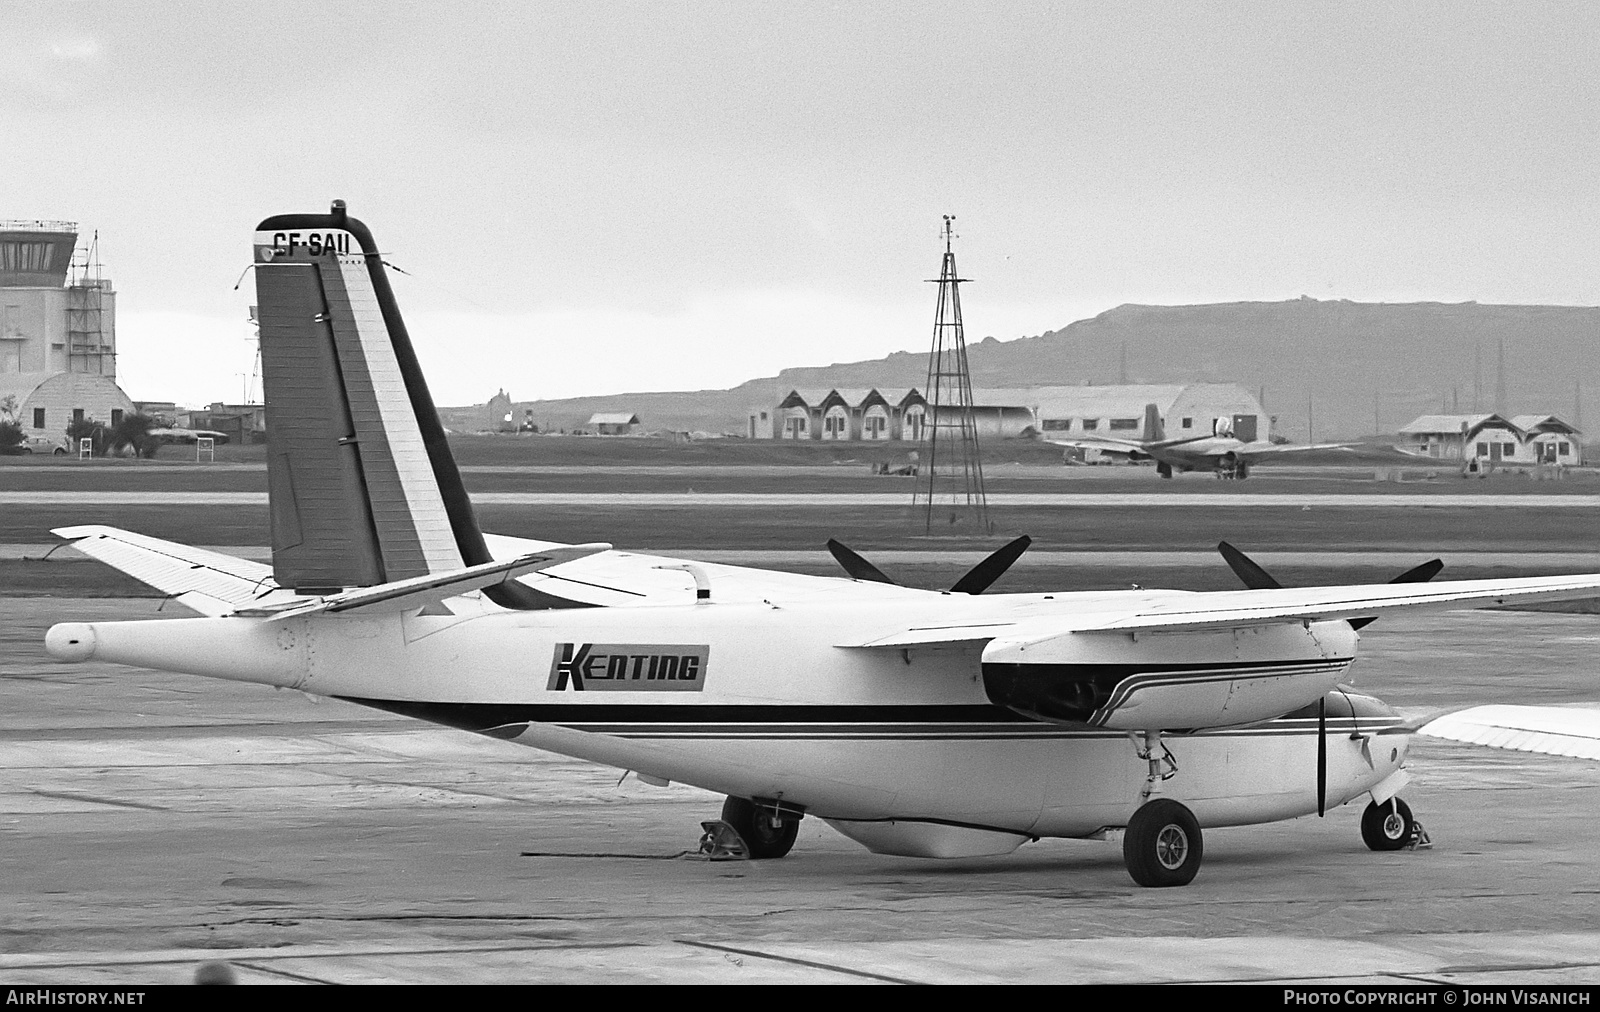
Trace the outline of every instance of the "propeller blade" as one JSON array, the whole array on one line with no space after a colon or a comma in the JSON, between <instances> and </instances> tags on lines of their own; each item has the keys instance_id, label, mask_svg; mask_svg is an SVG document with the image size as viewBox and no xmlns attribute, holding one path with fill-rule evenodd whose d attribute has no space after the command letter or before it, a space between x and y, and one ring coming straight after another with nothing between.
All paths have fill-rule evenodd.
<instances>
[{"instance_id":1,"label":"propeller blade","mask_svg":"<svg viewBox=\"0 0 1600 1012\"><path fill-rule=\"evenodd\" d=\"M1441 571L1444 565L1441 559L1435 559L1410 569L1388 582L1392 584L1427 583Z\"/></svg>"},{"instance_id":2,"label":"propeller blade","mask_svg":"<svg viewBox=\"0 0 1600 1012\"><path fill-rule=\"evenodd\" d=\"M1226 541L1218 543L1218 550L1226 562L1239 579L1250 589L1281 589L1282 585L1278 581L1242 552Z\"/></svg>"},{"instance_id":3,"label":"propeller blade","mask_svg":"<svg viewBox=\"0 0 1600 1012\"><path fill-rule=\"evenodd\" d=\"M1318 735L1317 758L1317 783L1318 815L1323 818L1325 811L1327 766L1326 713L1325 697L1318 699Z\"/></svg>"},{"instance_id":4,"label":"propeller blade","mask_svg":"<svg viewBox=\"0 0 1600 1012\"><path fill-rule=\"evenodd\" d=\"M1417 566L1388 581L1392 584L1424 583L1429 581L1441 571L1444 565L1442 560L1436 559ZM1348 619L1352 629L1359 630L1376 620L1376 616Z\"/></svg>"},{"instance_id":5,"label":"propeller blade","mask_svg":"<svg viewBox=\"0 0 1600 1012\"><path fill-rule=\"evenodd\" d=\"M854 551L836 540L830 538L825 545L831 554L852 579L865 582L875 582L893 585L899 585L895 581Z\"/></svg>"},{"instance_id":6,"label":"propeller blade","mask_svg":"<svg viewBox=\"0 0 1600 1012\"><path fill-rule=\"evenodd\" d=\"M1023 535L997 550L973 568L950 588L952 593L980 594L1006 572L1031 545L1031 537Z\"/></svg>"}]
</instances>

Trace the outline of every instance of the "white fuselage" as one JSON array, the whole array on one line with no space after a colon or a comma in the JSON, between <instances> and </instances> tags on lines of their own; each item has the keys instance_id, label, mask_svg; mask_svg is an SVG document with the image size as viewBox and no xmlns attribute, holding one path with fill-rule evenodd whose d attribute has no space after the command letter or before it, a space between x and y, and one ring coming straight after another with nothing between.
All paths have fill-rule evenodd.
<instances>
[{"instance_id":1,"label":"white fuselage","mask_svg":"<svg viewBox=\"0 0 1600 1012\"><path fill-rule=\"evenodd\" d=\"M1124 730L1030 719L991 702L983 685L982 642L874 650L837 646L910 624L937 625L942 613L969 623L991 616L1041 615L1099 607L1122 594L897 597L879 602L724 603L507 612L473 596L448 601L452 614L320 615L271 619L237 617L57 626L51 652L289 687L368 703L575 757L736 796L774 799L823 818L877 850L935 855L1006 850L1029 836L1081 837L1124 825L1140 802L1147 769ZM1158 789L1189 806L1204 827L1259 823L1316 811L1317 725L1314 716L1166 736L1180 771ZM1357 640L1345 622L1197 633L1076 636L1050 643L1050 660L1102 664L1148 661L1329 660L1328 684L1347 668ZM1391 712L1328 720L1327 806L1358 797L1399 770L1409 738ZM637 656L675 652L702 656L697 686L651 684L643 660L621 662L622 679L605 680L606 662L591 659L585 689L555 676L559 660L576 645L636 644ZM884 819L973 827L1000 840L987 845L889 838Z\"/></svg>"}]
</instances>

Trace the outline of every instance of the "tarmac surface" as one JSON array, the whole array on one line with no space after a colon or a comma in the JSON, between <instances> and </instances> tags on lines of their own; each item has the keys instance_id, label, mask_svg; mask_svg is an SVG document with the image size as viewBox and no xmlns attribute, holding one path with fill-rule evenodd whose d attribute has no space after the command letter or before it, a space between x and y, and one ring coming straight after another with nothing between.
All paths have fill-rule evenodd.
<instances>
[{"instance_id":1,"label":"tarmac surface","mask_svg":"<svg viewBox=\"0 0 1600 1012\"><path fill-rule=\"evenodd\" d=\"M1374 855L1358 838L1359 804L1313 819L1207 833L1205 867L1187 889L1143 891L1129 881L1116 844L1042 840L1007 858L937 862L875 856L811 819L791 857L775 862L704 862L691 854L722 799L681 784L657 789L612 770L301 694L99 664L61 665L43 655L42 636L51 622L183 614L116 572L58 549L50 527L99 522L264 559L268 530L261 464L39 461L0 472L0 961L0 983L186 983L202 962L227 959L245 982L1105 982L1600 983L1600 763L1419 739L1406 798L1435 841L1433 849ZM822 542L838 536L911 585L944 586L1006 538L1028 532L1036 544L995 590L1101 589L1136 582L1207 590L1238 585L1213 550L1225 537L1289 584L1383 581L1427 558L1444 557L1447 578L1600 570L1596 477L1408 480L1409 469L1269 468L1242 484L1192 475L1164 484L1146 470L1002 465L991 470L997 531L982 537L929 533L907 511L911 479L873 477L864 464L606 465L487 463L481 446L464 473L486 530L563 541L609 540L628 550L837 575ZM1568 705L1600 702L1600 615L1463 612L1384 619L1364 631L1356 683L1411 713L1490 703Z\"/></svg>"},{"instance_id":2,"label":"tarmac surface","mask_svg":"<svg viewBox=\"0 0 1600 1012\"><path fill-rule=\"evenodd\" d=\"M1124 509L1130 507L1232 508L1237 509L1331 507L1350 509L1451 507L1477 509L1567 509L1593 511L1600 508L1600 494L1386 494L1244 493L998 492L987 495L989 506L1070 507L1084 509ZM692 490L667 492L474 492L471 499L479 506L605 506L615 508L683 509L760 508L906 507L909 496L901 493L827 492L774 493L698 492ZM0 491L0 506L138 506L150 504L151 494L122 491L55 490L51 491ZM167 491L160 495L164 506L268 506L267 492ZM935 503L948 503L942 494Z\"/></svg>"},{"instance_id":3,"label":"tarmac surface","mask_svg":"<svg viewBox=\"0 0 1600 1012\"><path fill-rule=\"evenodd\" d=\"M99 664L59 665L43 655L42 633L54 621L158 616L154 599L0 598L0 935L0 981L17 984L187 983L202 962L226 959L247 982L1055 982L1600 983L1600 764L1419 739L1406 798L1433 838L1432 849L1375 855L1358 838L1359 804L1313 819L1207 833L1205 865L1191 887L1153 891L1132 885L1115 844L1043 840L1005 858L936 862L874 856L815 821L804 822L796 851L783 861L714 863L693 858L701 821L717 817L721 799L687 786L652 787L610 770L301 694ZM1356 683L1411 712L1497 702L1564 705L1600 700L1600 617L1461 611L1382 620L1364 632Z\"/></svg>"}]
</instances>

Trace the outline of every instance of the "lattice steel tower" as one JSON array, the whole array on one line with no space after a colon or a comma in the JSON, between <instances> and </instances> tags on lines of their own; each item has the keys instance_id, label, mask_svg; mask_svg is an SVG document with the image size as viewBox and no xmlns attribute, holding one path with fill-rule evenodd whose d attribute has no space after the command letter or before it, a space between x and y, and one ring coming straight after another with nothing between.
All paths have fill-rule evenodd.
<instances>
[{"instance_id":1,"label":"lattice steel tower","mask_svg":"<svg viewBox=\"0 0 1600 1012\"><path fill-rule=\"evenodd\" d=\"M924 394L926 402L920 441L921 457L912 508L923 510L926 533L953 527L965 533L990 533L971 383L960 307L959 284L967 280L958 277L952 245L954 216L945 215L942 235L946 244L938 287L937 309Z\"/></svg>"}]
</instances>

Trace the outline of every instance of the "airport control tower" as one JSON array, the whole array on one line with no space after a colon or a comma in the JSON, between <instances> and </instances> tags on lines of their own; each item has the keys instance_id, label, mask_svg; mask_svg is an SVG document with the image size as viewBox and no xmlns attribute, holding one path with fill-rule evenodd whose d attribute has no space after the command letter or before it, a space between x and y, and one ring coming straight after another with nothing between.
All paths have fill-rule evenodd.
<instances>
[{"instance_id":1,"label":"airport control tower","mask_svg":"<svg viewBox=\"0 0 1600 1012\"><path fill-rule=\"evenodd\" d=\"M115 292L111 282L101 276L95 241L80 249L78 225L68 221L0 220L0 415L24 428L28 449L48 451L59 445L69 424L88 419L114 424L135 406L116 384Z\"/></svg>"},{"instance_id":2,"label":"airport control tower","mask_svg":"<svg viewBox=\"0 0 1600 1012\"><path fill-rule=\"evenodd\" d=\"M101 277L93 246L77 256L78 229L76 223L55 221L0 221L0 373L74 373L116 377L115 292L110 281Z\"/></svg>"}]
</instances>

